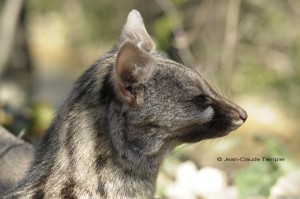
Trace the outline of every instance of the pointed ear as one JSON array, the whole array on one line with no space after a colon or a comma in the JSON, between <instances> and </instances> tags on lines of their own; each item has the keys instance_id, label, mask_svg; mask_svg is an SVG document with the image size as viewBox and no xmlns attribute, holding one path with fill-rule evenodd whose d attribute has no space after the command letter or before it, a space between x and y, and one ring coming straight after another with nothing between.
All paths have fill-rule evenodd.
<instances>
[{"instance_id":1,"label":"pointed ear","mask_svg":"<svg viewBox=\"0 0 300 199\"><path fill-rule=\"evenodd\" d=\"M151 55L141 49L132 42L127 40L120 48L118 52L115 64L113 69L112 80L114 86L117 92L121 97L123 99L131 106L135 106L139 105L143 103L144 93L144 85L150 77L154 69L155 65L155 60L151 56Z\"/></svg>"},{"instance_id":2,"label":"pointed ear","mask_svg":"<svg viewBox=\"0 0 300 199\"><path fill-rule=\"evenodd\" d=\"M140 14L137 10L132 10L129 14L127 18L127 21L123 29L120 39L120 43L122 43L128 40L132 41L134 43L139 47L145 51L149 53L153 52L155 50L156 46L154 42L151 38L144 26L143 20Z\"/></svg>"}]
</instances>

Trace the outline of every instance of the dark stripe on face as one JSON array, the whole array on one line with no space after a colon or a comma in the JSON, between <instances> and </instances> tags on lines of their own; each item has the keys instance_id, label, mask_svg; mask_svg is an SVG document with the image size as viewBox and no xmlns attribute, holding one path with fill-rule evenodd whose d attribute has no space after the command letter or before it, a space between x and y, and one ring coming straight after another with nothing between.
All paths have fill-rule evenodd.
<instances>
[{"instance_id":1,"label":"dark stripe on face","mask_svg":"<svg viewBox=\"0 0 300 199\"><path fill-rule=\"evenodd\" d=\"M96 170L98 173L101 169L102 168L104 167L107 162L108 158L108 156L100 154L97 158L96 161Z\"/></svg>"},{"instance_id":2,"label":"dark stripe on face","mask_svg":"<svg viewBox=\"0 0 300 199\"><path fill-rule=\"evenodd\" d=\"M82 100L83 96L84 98L90 90L90 88L92 88L95 81L93 74L94 74L96 69L97 63L95 63L87 70L84 73L76 82L73 90L77 92L74 92L74 102L78 102L78 101Z\"/></svg>"},{"instance_id":3,"label":"dark stripe on face","mask_svg":"<svg viewBox=\"0 0 300 199\"><path fill-rule=\"evenodd\" d=\"M69 177L67 181L65 182L64 187L60 190L61 198L66 199L75 199L77 198L74 192L75 185L75 183L76 185L74 176L72 172L76 170L76 158L75 160L76 150L75 144L73 138L73 137L75 133L75 126L76 118L70 117L69 118L69 126L67 130L65 143L65 147L67 151L68 157L68 170L69 172L67 174Z\"/></svg>"},{"instance_id":4,"label":"dark stripe on face","mask_svg":"<svg viewBox=\"0 0 300 199\"><path fill-rule=\"evenodd\" d=\"M44 189L48 180L49 177L51 173L51 169L49 168L44 175L41 176L38 180L38 182L33 185L32 189L36 190L36 191L33 196L32 199L43 199L45 195Z\"/></svg>"},{"instance_id":5,"label":"dark stripe on face","mask_svg":"<svg viewBox=\"0 0 300 199\"><path fill-rule=\"evenodd\" d=\"M61 194L61 198L64 199L77 199L77 197L74 192L75 186L76 182L75 184L74 178L70 178L65 184L63 188L60 193Z\"/></svg>"},{"instance_id":6,"label":"dark stripe on face","mask_svg":"<svg viewBox=\"0 0 300 199\"><path fill-rule=\"evenodd\" d=\"M105 185L100 179L98 182L98 186L97 191L100 195L102 197L106 198L107 196L107 194L105 189Z\"/></svg>"},{"instance_id":7,"label":"dark stripe on face","mask_svg":"<svg viewBox=\"0 0 300 199\"><path fill-rule=\"evenodd\" d=\"M105 146L104 148L103 145L100 149L99 147L99 143L103 142L103 140L107 140L108 143L109 141L109 140L105 135L101 134L97 134L97 137L94 152L96 154L95 161L95 169L97 174L98 172L98 186L96 191L98 192L102 199L107 197L107 194L105 188L105 181L102 181L101 172L102 169L109 166L107 164L111 156L108 154L101 154L101 151L105 150ZM105 152L107 151L103 151Z\"/></svg>"},{"instance_id":8,"label":"dark stripe on face","mask_svg":"<svg viewBox=\"0 0 300 199\"><path fill-rule=\"evenodd\" d=\"M32 198L33 199L44 199L45 195L45 193L42 189L38 189L34 194Z\"/></svg>"},{"instance_id":9,"label":"dark stripe on face","mask_svg":"<svg viewBox=\"0 0 300 199\"><path fill-rule=\"evenodd\" d=\"M110 73L108 73L104 78L102 85L102 87L100 91L100 96L99 98L100 104L104 105L105 104L109 103L113 98L113 89L109 81L110 75Z\"/></svg>"},{"instance_id":10,"label":"dark stripe on face","mask_svg":"<svg viewBox=\"0 0 300 199\"><path fill-rule=\"evenodd\" d=\"M107 180L103 180L101 174L101 170L108 167L108 162L111 160L115 150L111 142L111 138L107 135L108 129L104 128L105 127L106 127L108 123L107 118L102 121L98 121L97 126L98 124L98 129L101 129L101 131L97 133L97 136L95 140L95 146L94 150L95 158L95 168L96 172L98 175L98 186L96 191L100 196L101 198L105 198L107 197L107 193L105 187L105 181ZM107 147L109 147L111 151L109 152L108 153ZM98 143L103 143L104 142L107 144L102 145Z\"/></svg>"}]
</instances>

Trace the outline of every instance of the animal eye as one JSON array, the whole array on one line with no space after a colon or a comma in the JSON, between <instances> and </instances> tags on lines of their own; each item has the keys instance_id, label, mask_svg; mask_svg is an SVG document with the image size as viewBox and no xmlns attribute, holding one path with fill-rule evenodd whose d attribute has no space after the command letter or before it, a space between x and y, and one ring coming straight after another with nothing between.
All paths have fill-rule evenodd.
<instances>
[{"instance_id":1,"label":"animal eye","mask_svg":"<svg viewBox=\"0 0 300 199\"><path fill-rule=\"evenodd\" d=\"M197 104L202 105L206 105L210 104L210 100L207 96L203 95L199 95L195 97L194 100Z\"/></svg>"}]
</instances>

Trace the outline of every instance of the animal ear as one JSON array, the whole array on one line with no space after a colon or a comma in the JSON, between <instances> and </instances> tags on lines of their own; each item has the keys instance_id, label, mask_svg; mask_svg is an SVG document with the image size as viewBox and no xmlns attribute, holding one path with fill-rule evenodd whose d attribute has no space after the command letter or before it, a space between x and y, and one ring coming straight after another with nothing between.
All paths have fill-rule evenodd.
<instances>
[{"instance_id":1,"label":"animal ear","mask_svg":"<svg viewBox=\"0 0 300 199\"><path fill-rule=\"evenodd\" d=\"M126 41L120 48L118 52L115 64L113 70L112 81L115 88L118 93L130 106L134 106L139 105L143 102L144 96L144 85L150 77L154 69L155 61L150 54L141 49L134 43L130 41Z\"/></svg>"},{"instance_id":2,"label":"animal ear","mask_svg":"<svg viewBox=\"0 0 300 199\"><path fill-rule=\"evenodd\" d=\"M154 42L150 36L145 28L142 17L141 17L140 13L136 10L132 10L129 14L127 18L127 21L123 29L120 39L120 43L122 43L128 40L132 41L134 43L139 47L145 51L149 53L153 52L155 50L156 46Z\"/></svg>"}]
</instances>

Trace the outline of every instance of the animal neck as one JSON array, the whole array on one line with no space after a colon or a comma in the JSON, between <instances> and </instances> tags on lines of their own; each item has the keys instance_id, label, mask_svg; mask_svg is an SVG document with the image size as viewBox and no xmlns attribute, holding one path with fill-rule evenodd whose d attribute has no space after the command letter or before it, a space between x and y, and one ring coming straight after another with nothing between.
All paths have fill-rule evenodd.
<instances>
[{"instance_id":1,"label":"animal neck","mask_svg":"<svg viewBox=\"0 0 300 199\"><path fill-rule=\"evenodd\" d=\"M155 191L156 180L162 157L150 156L140 153L124 139L124 133L122 129L117 128L120 122L116 124L112 118L116 116L116 111L111 110L107 107L102 107L103 110L99 110L99 107L91 108L83 107L80 104L72 106L72 110L62 111L63 115L58 115L43 142L32 168L23 182L27 195L37 197L62 198L75 196L74 198L123 198L152 198ZM26 178L30 183L26 183Z\"/></svg>"}]
</instances>

